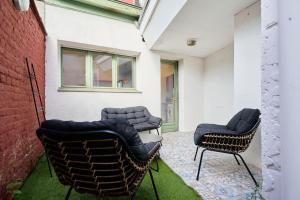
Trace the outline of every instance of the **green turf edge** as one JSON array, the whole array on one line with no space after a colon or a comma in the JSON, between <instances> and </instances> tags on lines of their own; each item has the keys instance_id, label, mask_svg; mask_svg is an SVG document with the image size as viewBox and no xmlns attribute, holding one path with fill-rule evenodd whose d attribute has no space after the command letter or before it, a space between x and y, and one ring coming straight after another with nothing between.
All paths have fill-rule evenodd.
<instances>
[{"instance_id":1,"label":"green turf edge","mask_svg":"<svg viewBox=\"0 0 300 200\"><path fill-rule=\"evenodd\" d=\"M56 177L50 178L46 159L43 155L35 167L32 171L30 176L25 181L20 194L17 194L14 199L17 200L49 200L64 199L66 193L69 187L61 185ZM160 173L153 172L154 180L155 180L159 195L161 200L167 199L182 200L180 199L198 200L202 199L198 193L191 187L186 184L164 161L160 160L159 159ZM146 200L150 200L155 198L151 182L148 173L143 181L142 185L137 193L137 200L141 199ZM116 200L122 200L128 199L128 197L112 198L102 198L87 194L80 194L76 192L72 192L69 200L91 200L95 199ZM172 191L168 191L171 189L174 188ZM164 180L165 177L168 180ZM165 187L160 187L162 185Z\"/></svg>"},{"instance_id":2,"label":"green turf edge","mask_svg":"<svg viewBox=\"0 0 300 200\"><path fill-rule=\"evenodd\" d=\"M164 161L162 161L164 160L160 158L161 160L172 173L176 176L177 176L177 178L181 180L186 186L187 187L195 192L196 195L201 199L203 199L199 193L192 187L187 184L173 169Z\"/></svg>"}]
</instances>

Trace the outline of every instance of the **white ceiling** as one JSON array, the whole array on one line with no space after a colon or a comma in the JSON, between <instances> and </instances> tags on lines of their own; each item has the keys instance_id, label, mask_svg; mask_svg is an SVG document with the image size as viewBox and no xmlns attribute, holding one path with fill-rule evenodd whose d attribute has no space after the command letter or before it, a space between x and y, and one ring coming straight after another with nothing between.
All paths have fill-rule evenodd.
<instances>
[{"instance_id":1,"label":"white ceiling","mask_svg":"<svg viewBox=\"0 0 300 200\"><path fill-rule=\"evenodd\" d=\"M160 37L156 42L153 47L154 50L164 51L168 52L199 57L205 57L233 42L234 32L234 15L245 8L257 1L258 0L189 0L182 9L176 16ZM186 45L187 39L196 37L197 41L196 46L190 47Z\"/></svg>"}]
</instances>

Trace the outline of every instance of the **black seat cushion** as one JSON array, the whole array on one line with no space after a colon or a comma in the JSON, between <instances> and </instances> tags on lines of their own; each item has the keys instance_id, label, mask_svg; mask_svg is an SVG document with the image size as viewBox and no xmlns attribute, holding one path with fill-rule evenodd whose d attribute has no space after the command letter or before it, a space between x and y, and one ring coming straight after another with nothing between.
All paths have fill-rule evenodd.
<instances>
[{"instance_id":1,"label":"black seat cushion","mask_svg":"<svg viewBox=\"0 0 300 200\"><path fill-rule=\"evenodd\" d=\"M225 126L224 125L210 124L199 124L194 134L194 141L195 145L200 145L202 141L203 136L206 134L212 133L229 134L236 134L236 132L229 129Z\"/></svg>"},{"instance_id":2,"label":"black seat cushion","mask_svg":"<svg viewBox=\"0 0 300 200\"><path fill-rule=\"evenodd\" d=\"M149 130L154 129L158 126L152 124L148 122L142 122L144 123L133 124L134 128L139 132Z\"/></svg>"},{"instance_id":3,"label":"black seat cushion","mask_svg":"<svg viewBox=\"0 0 300 200\"><path fill-rule=\"evenodd\" d=\"M135 129L139 132L149 130L156 129L160 127L161 122L161 118L155 117L151 115L146 107L142 106L135 106L137 107L117 108L104 108L101 112L101 119L104 120L109 119L122 118L127 119L129 123L133 125Z\"/></svg>"},{"instance_id":4,"label":"black seat cushion","mask_svg":"<svg viewBox=\"0 0 300 200\"><path fill-rule=\"evenodd\" d=\"M152 149L150 148L152 144L143 144L135 128L130 124L129 124L127 120L122 118L117 118L115 119L105 120L101 121L87 122L61 121L63 120L46 120L41 124L41 128L59 131L63 131L72 133L73 132L83 132L105 130L111 130L121 135L125 140L128 146L128 148L135 158L140 161L146 161L151 153Z\"/></svg>"},{"instance_id":5,"label":"black seat cushion","mask_svg":"<svg viewBox=\"0 0 300 200\"><path fill-rule=\"evenodd\" d=\"M238 133L245 133L251 130L258 121L261 113L259 109L254 109L244 108L239 112L230 120L226 126L229 129Z\"/></svg>"},{"instance_id":6,"label":"black seat cushion","mask_svg":"<svg viewBox=\"0 0 300 200\"><path fill-rule=\"evenodd\" d=\"M237 135L248 132L256 125L259 120L260 113L259 109L253 109L245 108L237 113L228 123L226 126L222 125L212 124L199 124L194 134L194 143L197 145L201 145L202 140L204 135L207 134L211 133L216 134L224 134Z\"/></svg>"}]
</instances>

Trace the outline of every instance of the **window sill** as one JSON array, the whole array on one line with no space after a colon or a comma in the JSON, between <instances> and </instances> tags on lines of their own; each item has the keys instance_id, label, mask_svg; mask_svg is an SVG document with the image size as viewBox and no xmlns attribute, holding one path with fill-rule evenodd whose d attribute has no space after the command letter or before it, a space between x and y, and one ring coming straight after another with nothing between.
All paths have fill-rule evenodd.
<instances>
[{"instance_id":1,"label":"window sill","mask_svg":"<svg viewBox=\"0 0 300 200\"><path fill-rule=\"evenodd\" d=\"M135 89L129 88L121 88L123 89L115 88L86 88L68 87L60 87L59 89L58 87L58 92L93 92L110 93L142 93L142 92Z\"/></svg>"}]
</instances>

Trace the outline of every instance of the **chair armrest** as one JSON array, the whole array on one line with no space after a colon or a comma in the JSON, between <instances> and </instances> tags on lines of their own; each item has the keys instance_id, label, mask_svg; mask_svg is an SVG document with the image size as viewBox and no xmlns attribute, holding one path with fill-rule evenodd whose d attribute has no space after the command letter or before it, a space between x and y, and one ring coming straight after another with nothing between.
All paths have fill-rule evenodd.
<instances>
[{"instance_id":1,"label":"chair armrest","mask_svg":"<svg viewBox=\"0 0 300 200\"><path fill-rule=\"evenodd\" d=\"M149 119L149 123L153 124L159 127L161 126L162 119L158 117L152 116L150 116Z\"/></svg>"},{"instance_id":2,"label":"chair armrest","mask_svg":"<svg viewBox=\"0 0 300 200\"><path fill-rule=\"evenodd\" d=\"M127 159L128 159L131 164L136 170L141 171L147 170L150 166L150 165L155 157L159 154L159 150L161 146L161 143L157 142L156 141L154 146L153 144L151 149L149 149L148 156L147 160L143 161L136 160L136 159L127 153L126 154Z\"/></svg>"}]
</instances>

